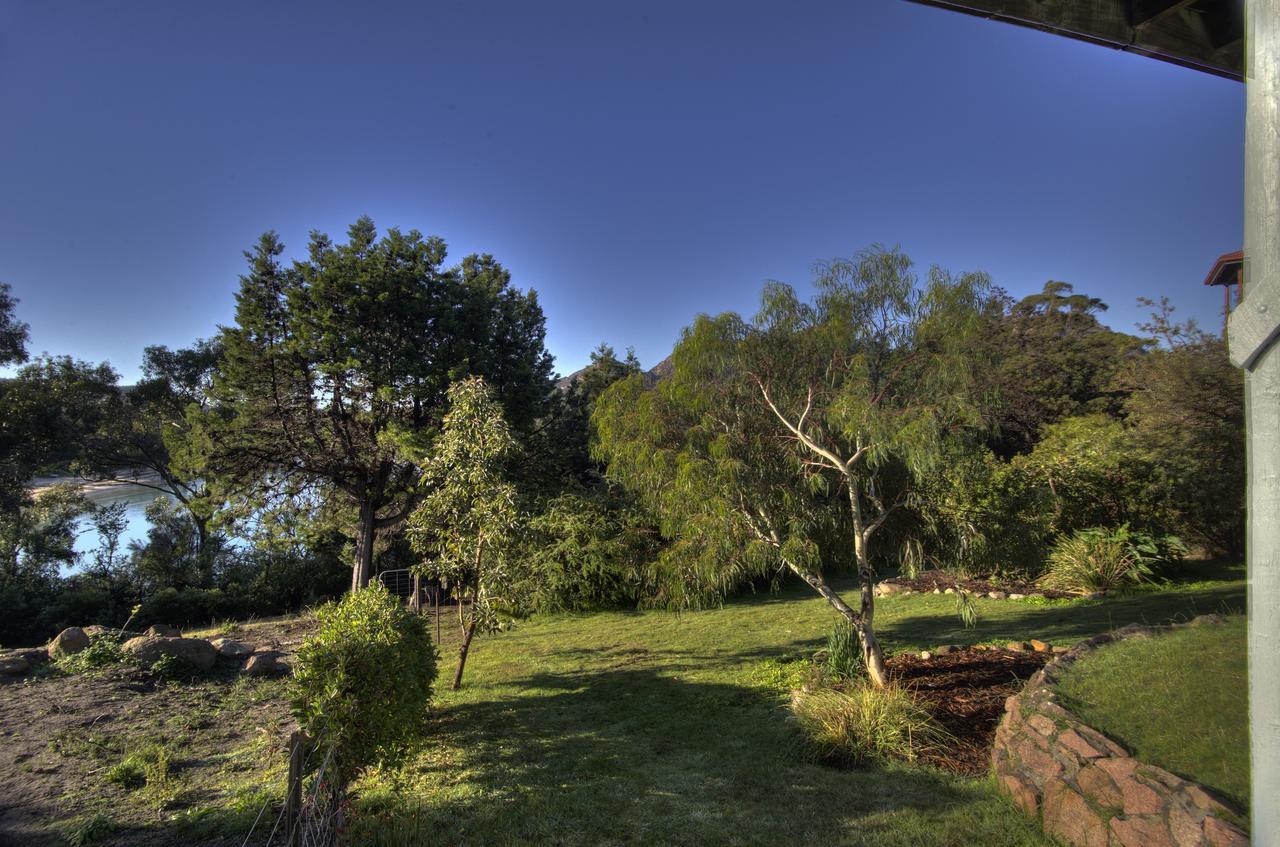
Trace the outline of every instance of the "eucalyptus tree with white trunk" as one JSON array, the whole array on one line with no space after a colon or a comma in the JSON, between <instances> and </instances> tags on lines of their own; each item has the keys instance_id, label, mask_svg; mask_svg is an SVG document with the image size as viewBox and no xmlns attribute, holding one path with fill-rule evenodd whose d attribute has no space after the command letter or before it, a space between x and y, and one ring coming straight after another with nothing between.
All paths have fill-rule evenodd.
<instances>
[{"instance_id":1,"label":"eucalyptus tree with white trunk","mask_svg":"<svg viewBox=\"0 0 1280 847\"><path fill-rule=\"evenodd\" d=\"M637 377L614 384L600 399L594 416L600 453L612 472L644 499L661 519L664 533L676 541L660 561L654 581L667 604L696 606L756 577L791 571L817 591L857 631L868 674L878 686L886 681L883 653L874 631L874 568L877 534L891 514L912 496L911 482L932 469L949 435L981 423L970 334L979 327L987 301L988 280L981 274L950 275L934 268L923 287L912 272L910 260L899 251L873 247L852 258L818 266L817 296L807 304L787 285L768 283L759 315L749 322L734 314L698 318L673 351L673 375L648 390ZM856 610L832 588L823 573L844 564L855 567L861 594Z\"/></svg>"}]
</instances>

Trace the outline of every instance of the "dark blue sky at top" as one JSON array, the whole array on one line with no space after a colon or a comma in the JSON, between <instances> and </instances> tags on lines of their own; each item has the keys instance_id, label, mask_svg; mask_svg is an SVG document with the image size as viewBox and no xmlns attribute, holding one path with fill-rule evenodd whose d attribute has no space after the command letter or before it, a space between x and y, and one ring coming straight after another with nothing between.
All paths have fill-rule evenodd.
<instances>
[{"instance_id":1,"label":"dark blue sky at top","mask_svg":"<svg viewBox=\"0 0 1280 847\"><path fill-rule=\"evenodd\" d=\"M243 252L267 228L279 231L290 255L301 255L311 228L339 237L357 216L446 238L453 258L490 251L511 270L517 286L537 289L547 316L548 344L563 374L582 366L598 341L635 348L646 368L662 358L697 312L753 311L764 279L807 285L812 264L878 242L901 245L920 266L985 271L1017 297L1059 278L1112 305L1104 320L1128 332L1142 316L1134 298L1167 294L1183 314L1218 329L1221 294L1200 285L1214 256L1239 247L1242 227L1243 86L1165 63L896 0L845 0L827 3L574 3L64 2L9 0L0 9L0 279L11 283L32 333L32 350L111 362L132 382L146 344L183 345L232 321Z\"/></svg>"}]
</instances>

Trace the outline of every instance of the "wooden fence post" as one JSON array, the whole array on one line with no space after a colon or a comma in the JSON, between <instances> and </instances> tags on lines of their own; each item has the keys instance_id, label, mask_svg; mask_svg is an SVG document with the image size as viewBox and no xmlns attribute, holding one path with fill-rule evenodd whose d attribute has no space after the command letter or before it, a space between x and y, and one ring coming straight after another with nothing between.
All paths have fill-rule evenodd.
<instances>
[{"instance_id":1,"label":"wooden fence post","mask_svg":"<svg viewBox=\"0 0 1280 847\"><path fill-rule=\"evenodd\" d=\"M288 847L298 847L300 841L301 829L300 825L304 752L308 737L300 731L296 731L291 734L289 741L290 752L286 804L286 826Z\"/></svg>"}]
</instances>

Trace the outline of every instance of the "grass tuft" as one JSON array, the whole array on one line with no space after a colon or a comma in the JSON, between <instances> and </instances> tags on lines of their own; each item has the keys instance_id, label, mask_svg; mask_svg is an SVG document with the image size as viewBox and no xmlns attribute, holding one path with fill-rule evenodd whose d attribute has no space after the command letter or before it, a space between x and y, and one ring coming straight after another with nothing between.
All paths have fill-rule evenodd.
<instances>
[{"instance_id":1,"label":"grass tuft","mask_svg":"<svg viewBox=\"0 0 1280 847\"><path fill-rule=\"evenodd\" d=\"M807 746L819 761L851 765L884 764L893 761L915 762L924 754L942 748L950 736L916 700L910 691L893 682L880 689L865 681L859 681L846 690L827 688L809 692L797 691L792 698L791 711L805 734Z\"/></svg>"}]
</instances>

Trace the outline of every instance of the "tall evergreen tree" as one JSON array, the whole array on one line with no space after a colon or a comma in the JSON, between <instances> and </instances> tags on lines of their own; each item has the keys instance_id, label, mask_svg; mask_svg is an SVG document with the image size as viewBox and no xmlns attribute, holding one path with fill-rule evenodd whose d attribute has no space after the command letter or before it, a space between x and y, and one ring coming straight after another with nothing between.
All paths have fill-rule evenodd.
<instances>
[{"instance_id":1,"label":"tall evergreen tree","mask_svg":"<svg viewBox=\"0 0 1280 847\"><path fill-rule=\"evenodd\" d=\"M361 589L372 576L375 534L400 525L423 495L416 459L425 454L444 412L448 387L457 378L480 374L492 386L515 430L527 429L540 414L551 391L551 359L544 346L544 318L535 294L512 289L508 272L489 255L474 255L447 269L444 240L392 228L379 240L373 221L364 216L350 227L346 244L337 244L321 233L312 233L307 257L286 266L279 260L285 249L274 232L265 234L247 255L250 267L237 296L236 324L221 333L225 354L212 394L222 409L235 409L232 418L215 412L206 418L209 469L223 477L258 486L277 486L299 478L323 482L342 493L355 512L352 590Z\"/></svg>"}]
</instances>

